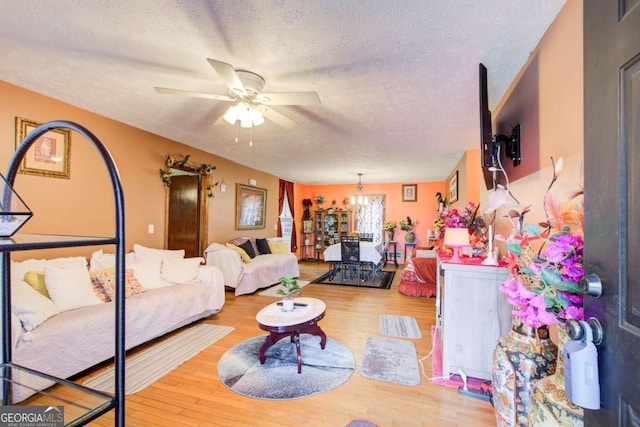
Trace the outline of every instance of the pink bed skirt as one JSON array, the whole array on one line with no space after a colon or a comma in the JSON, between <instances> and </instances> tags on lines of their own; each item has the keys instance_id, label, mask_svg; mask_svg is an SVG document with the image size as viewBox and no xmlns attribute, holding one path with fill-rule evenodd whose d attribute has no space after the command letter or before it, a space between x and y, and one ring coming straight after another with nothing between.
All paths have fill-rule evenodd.
<instances>
[{"instance_id":1,"label":"pink bed skirt","mask_svg":"<svg viewBox=\"0 0 640 427\"><path fill-rule=\"evenodd\" d=\"M405 295L411 296L422 297L434 297L436 294L436 287L435 283L426 284L415 281L402 280L399 285L399 292Z\"/></svg>"}]
</instances>

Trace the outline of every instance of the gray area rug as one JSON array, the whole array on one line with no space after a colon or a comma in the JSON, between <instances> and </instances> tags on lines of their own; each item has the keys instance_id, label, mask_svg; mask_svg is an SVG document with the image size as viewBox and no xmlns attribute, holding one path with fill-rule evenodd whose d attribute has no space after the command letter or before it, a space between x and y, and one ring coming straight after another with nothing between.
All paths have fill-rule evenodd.
<instances>
[{"instance_id":1,"label":"gray area rug","mask_svg":"<svg viewBox=\"0 0 640 427\"><path fill-rule=\"evenodd\" d=\"M361 375L366 378L412 386L419 385L421 381L420 371L418 366L417 353L414 343L410 341L381 337L370 337L367 341L360 371Z\"/></svg>"},{"instance_id":2,"label":"gray area rug","mask_svg":"<svg viewBox=\"0 0 640 427\"><path fill-rule=\"evenodd\" d=\"M328 336L324 351L320 347L320 337L302 333L301 338L302 372L297 374L297 356L295 346L288 338L284 338L267 350L265 365L259 363L259 349L267 336L255 337L244 341L229 349L219 361L217 369L219 378L230 390L249 397L271 400L290 400L314 395L340 386L350 378L355 369L355 358L351 351L339 342Z\"/></svg>"},{"instance_id":3,"label":"gray area rug","mask_svg":"<svg viewBox=\"0 0 640 427\"><path fill-rule=\"evenodd\" d=\"M380 331L382 335L416 339L421 338L421 333L416 320L414 317L407 316L385 315L380 315Z\"/></svg>"},{"instance_id":4,"label":"gray area rug","mask_svg":"<svg viewBox=\"0 0 640 427\"><path fill-rule=\"evenodd\" d=\"M131 394L141 391L179 366L231 332L235 328L231 327L203 323L195 325L175 334L160 342L126 359L125 368L125 394ZM110 367L105 371L90 378L83 382L85 386L109 393L113 393L115 389L114 367Z\"/></svg>"}]
</instances>

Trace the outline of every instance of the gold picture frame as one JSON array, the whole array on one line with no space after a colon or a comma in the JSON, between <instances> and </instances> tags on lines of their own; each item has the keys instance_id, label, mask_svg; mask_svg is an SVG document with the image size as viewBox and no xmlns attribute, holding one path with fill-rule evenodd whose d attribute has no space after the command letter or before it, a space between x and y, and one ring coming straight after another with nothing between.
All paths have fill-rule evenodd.
<instances>
[{"instance_id":1,"label":"gold picture frame","mask_svg":"<svg viewBox=\"0 0 640 427\"><path fill-rule=\"evenodd\" d=\"M70 179L70 162L71 140L71 131L68 129L55 129L47 132L34 141L24 157L18 172L23 174L66 179ZM16 117L16 149L31 132L42 124L34 121L18 117Z\"/></svg>"},{"instance_id":2,"label":"gold picture frame","mask_svg":"<svg viewBox=\"0 0 640 427\"><path fill-rule=\"evenodd\" d=\"M403 184L402 187L402 201L405 202L416 202L417 200L417 184Z\"/></svg>"},{"instance_id":3,"label":"gold picture frame","mask_svg":"<svg viewBox=\"0 0 640 427\"><path fill-rule=\"evenodd\" d=\"M448 183L448 199L449 203L453 203L457 201L458 199L458 173L457 169L453 175L449 178Z\"/></svg>"},{"instance_id":4,"label":"gold picture frame","mask_svg":"<svg viewBox=\"0 0 640 427\"><path fill-rule=\"evenodd\" d=\"M237 183L236 186L236 230L264 229L266 222L266 212L267 190L253 186Z\"/></svg>"}]
</instances>

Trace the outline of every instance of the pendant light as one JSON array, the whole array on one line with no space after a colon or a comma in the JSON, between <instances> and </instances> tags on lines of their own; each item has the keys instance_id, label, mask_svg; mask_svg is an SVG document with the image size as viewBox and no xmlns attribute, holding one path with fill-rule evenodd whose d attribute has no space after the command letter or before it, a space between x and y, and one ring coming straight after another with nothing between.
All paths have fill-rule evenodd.
<instances>
[{"instance_id":1,"label":"pendant light","mask_svg":"<svg viewBox=\"0 0 640 427\"><path fill-rule=\"evenodd\" d=\"M351 197L350 201L352 205L368 205L368 199L367 197L363 195L363 187L361 181L362 173L358 173L358 184L356 188L357 191L355 195Z\"/></svg>"}]
</instances>

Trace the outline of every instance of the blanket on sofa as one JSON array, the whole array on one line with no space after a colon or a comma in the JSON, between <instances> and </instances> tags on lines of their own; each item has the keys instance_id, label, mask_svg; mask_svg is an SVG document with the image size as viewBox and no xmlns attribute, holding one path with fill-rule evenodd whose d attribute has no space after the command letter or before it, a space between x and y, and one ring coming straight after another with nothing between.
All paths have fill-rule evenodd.
<instances>
[{"instance_id":1,"label":"blanket on sofa","mask_svg":"<svg viewBox=\"0 0 640 427\"><path fill-rule=\"evenodd\" d=\"M399 292L405 295L423 297L432 297L436 295L437 271L437 258L412 257L402 271L402 278L399 287Z\"/></svg>"},{"instance_id":2,"label":"blanket on sofa","mask_svg":"<svg viewBox=\"0 0 640 427\"><path fill-rule=\"evenodd\" d=\"M11 291L12 362L60 378L67 378L113 357L115 350L115 303L112 296L115 291L115 254L106 254L100 249L92 254L89 270L87 258L73 257L44 260L31 259L19 262L11 260ZM184 258L184 252L149 248L134 244L134 253L126 255L125 290L126 303L125 344L127 350L201 318L219 312L226 300L222 272L214 267L200 265L202 258ZM54 383L44 378L30 376L21 370L13 373L13 380L24 386L14 385L14 403L22 400Z\"/></svg>"},{"instance_id":3,"label":"blanket on sofa","mask_svg":"<svg viewBox=\"0 0 640 427\"><path fill-rule=\"evenodd\" d=\"M113 356L115 351L114 346L115 322L114 301L83 308L64 312L52 317L31 331L22 333L13 352L13 360L20 364L60 378L67 378ZM214 287L197 282L156 289L129 297L126 301L126 349L131 348L213 313L217 312L224 303L224 293ZM37 389L43 389L52 384L43 378L13 378ZM32 394L31 390L17 386L14 390L14 401L20 401ZM56 363L51 363L52 355L55 355Z\"/></svg>"},{"instance_id":4,"label":"blanket on sofa","mask_svg":"<svg viewBox=\"0 0 640 427\"><path fill-rule=\"evenodd\" d=\"M284 250L276 252L276 242L268 241L273 252L256 255L250 257L235 248L231 249L229 245L225 246L214 242L205 250L206 264L217 267L222 271L225 286L235 289L236 296L254 293L257 290L276 284L281 277L289 275L299 278L299 267L296 255L288 251L288 244L284 242L278 242L279 247L284 246Z\"/></svg>"}]
</instances>

